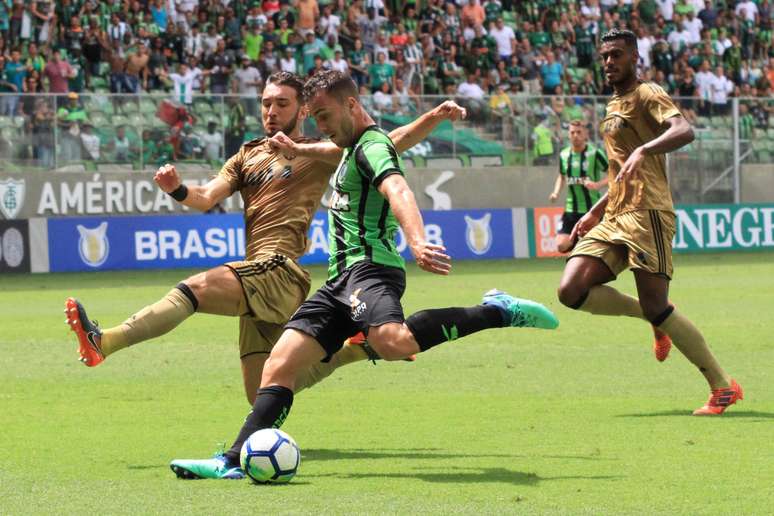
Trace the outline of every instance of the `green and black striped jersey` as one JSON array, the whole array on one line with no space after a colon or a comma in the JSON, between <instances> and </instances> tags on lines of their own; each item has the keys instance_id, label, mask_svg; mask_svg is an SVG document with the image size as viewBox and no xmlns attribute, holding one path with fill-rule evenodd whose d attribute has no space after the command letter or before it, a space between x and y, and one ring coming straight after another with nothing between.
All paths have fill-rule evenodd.
<instances>
[{"instance_id":1,"label":"green and black striped jersey","mask_svg":"<svg viewBox=\"0 0 774 516\"><path fill-rule=\"evenodd\" d=\"M404 261L398 252L395 242L398 223L390 208L388 201L377 189L383 180L393 174L404 174L403 164L387 134L375 125L366 129L354 146L346 149L336 171L334 191L329 210L329 234L330 252L328 278L333 280L347 268L361 261L368 261L387 266L404 268Z\"/></svg>"},{"instance_id":2,"label":"green and black striped jersey","mask_svg":"<svg viewBox=\"0 0 774 516\"><path fill-rule=\"evenodd\" d=\"M600 180L607 171L608 161L605 152L591 144L587 144L583 151L575 153L570 145L560 152L560 174L565 176L567 187L567 196L565 210L567 212L585 214L601 197L601 193L596 190L591 190L585 187L584 183L586 179L596 182Z\"/></svg>"}]
</instances>

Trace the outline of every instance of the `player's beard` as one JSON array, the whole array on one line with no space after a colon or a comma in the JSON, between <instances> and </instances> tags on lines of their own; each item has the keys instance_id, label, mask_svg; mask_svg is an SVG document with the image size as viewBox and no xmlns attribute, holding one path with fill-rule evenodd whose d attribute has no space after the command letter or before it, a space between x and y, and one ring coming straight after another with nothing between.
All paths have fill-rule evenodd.
<instances>
[{"instance_id":1,"label":"player's beard","mask_svg":"<svg viewBox=\"0 0 774 516\"><path fill-rule=\"evenodd\" d=\"M298 121L298 117L301 107L295 113L292 118L287 125L283 127L278 130L267 132L267 137L271 138L279 132L283 132L284 134L289 136L296 128Z\"/></svg>"}]
</instances>

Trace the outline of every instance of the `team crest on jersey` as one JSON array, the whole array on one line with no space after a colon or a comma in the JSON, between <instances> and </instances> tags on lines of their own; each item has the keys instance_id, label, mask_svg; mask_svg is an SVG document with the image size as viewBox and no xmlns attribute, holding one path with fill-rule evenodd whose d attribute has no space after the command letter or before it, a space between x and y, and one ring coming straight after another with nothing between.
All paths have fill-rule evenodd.
<instances>
[{"instance_id":1,"label":"team crest on jersey","mask_svg":"<svg viewBox=\"0 0 774 516\"><path fill-rule=\"evenodd\" d=\"M493 237L490 225L491 213L487 213L483 217L476 219L465 215L466 229L466 242L470 250L477 255L482 255L488 252L492 245Z\"/></svg>"},{"instance_id":2,"label":"team crest on jersey","mask_svg":"<svg viewBox=\"0 0 774 516\"><path fill-rule=\"evenodd\" d=\"M359 299L359 295L363 288L358 288L349 297L351 308L352 318L356 320L364 313L367 308L366 302Z\"/></svg>"},{"instance_id":3,"label":"team crest on jersey","mask_svg":"<svg viewBox=\"0 0 774 516\"><path fill-rule=\"evenodd\" d=\"M0 209L6 219L14 219L23 206L25 190L25 179L17 180L10 178L4 181L0 181Z\"/></svg>"},{"instance_id":4,"label":"team crest on jersey","mask_svg":"<svg viewBox=\"0 0 774 516\"><path fill-rule=\"evenodd\" d=\"M349 198L349 193L341 193L334 190L331 196L330 201L330 209L335 211L346 212L350 211Z\"/></svg>"},{"instance_id":5,"label":"team crest on jersey","mask_svg":"<svg viewBox=\"0 0 774 516\"><path fill-rule=\"evenodd\" d=\"M619 114L615 113L611 113L602 123L602 132L608 133L628 127L628 121Z\"/></svg>"},{"instance_id":6,"label":"team crest on jersey","mask_svg":"<svg viewBox=\"0 0 774 516\"><path fill-rule=\"evenodd\" d=\"M95 228L87 228L81 225L77 226L80 237L78 244L79 255L84 263L92 267L98 267L106 262L109 252L109 242L106 234L108 226L108 222L103 222Z\"/></svg>"}]
</instances>

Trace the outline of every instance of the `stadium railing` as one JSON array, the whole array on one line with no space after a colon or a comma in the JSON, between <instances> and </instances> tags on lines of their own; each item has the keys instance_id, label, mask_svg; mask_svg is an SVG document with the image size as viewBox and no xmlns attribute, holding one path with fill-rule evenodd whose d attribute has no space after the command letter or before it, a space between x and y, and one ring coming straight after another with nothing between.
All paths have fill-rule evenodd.
<instances>
[{"instance_id":1,"label":"stadium railing","mask_svg":"<svg viewBox=\"0 0 774 516\"><path fill-rule=\"evenodd\" d=\"M181 103L165 94L115 95L104 93L82 93L76 100L67 95L0 94L0 165L4 171L147 171L172 160L193 168L217 169L241 142L263 135L259 99L233 95L193 95L189 103ZM580 118L588 123L591 139L600 144L598 128L604 116L607 98L590 96L532 96L510 95L507 100L455 98L468 109L468 118L460 123L442 123L427 140L407 153L405 160L416 167L555 166L559 150L567 144L566 131L569 121ZM733 98L724 106L713 105L697 99L679 98L675 99L696 129L697 138L692 144L670 156L670 171L680 186L681 202L728 202L737 200L741 165L774 163L774 98ZM448 96L364 96L363 103L379 124L388 130L413 120L419 113L438 105ZM313 119L306 119L304 130L307 135L317 135ZM234 118L242 112L244 128L235 127Z\"/></svg>"}]
</instances>

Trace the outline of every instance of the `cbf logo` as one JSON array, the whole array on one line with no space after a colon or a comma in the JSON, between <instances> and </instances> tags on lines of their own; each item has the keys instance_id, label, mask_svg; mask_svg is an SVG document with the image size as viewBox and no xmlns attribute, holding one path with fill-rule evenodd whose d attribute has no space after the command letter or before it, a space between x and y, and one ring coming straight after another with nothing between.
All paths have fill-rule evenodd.
<instances>
[{"instance_id":1,"label":"cbf logo","mask_svg":"<svg viewBox=\"0 0 774 516\"><path fill-rule=\"evenodd\" d=\"M106 233L108 226L108 222L103 222L95 228L87 228L81 225L77 226L80 237L78 244L79 255L84 263L92 267L98 267L105 263L109 253L109 242L107 238Z\"/></svg>"},{"instance_id":2,"label":"cbf logo","mask_svg":"<svg viewBox=\"0 0 774 516\"><path fill-rule=\"evenodd\" d=\"M490 223L491 217L491 212L478 219L475 219L466 215L464 217L466 224L466 242L470 250L477 255L483 255L487 253L491 247L493 239Z\"/></svg>"},{"instance_id":3,"label":"cbf logo","mask_svg":"<svg viewBox=\"0 0 774 516\"><path fill-rule=\"evenodd\" d=\"M24 201L25 185L25 180L20 180L8 179L4 181L0 181L0 209L6 219L14 219L21 209Z\"/></svg>"}]
</instances>

